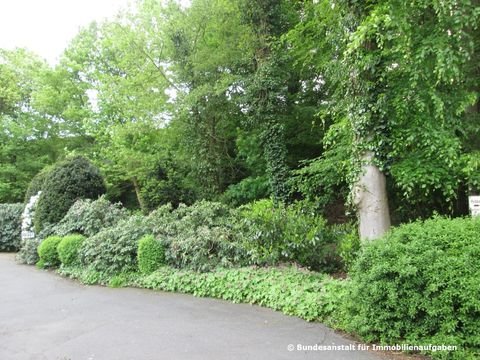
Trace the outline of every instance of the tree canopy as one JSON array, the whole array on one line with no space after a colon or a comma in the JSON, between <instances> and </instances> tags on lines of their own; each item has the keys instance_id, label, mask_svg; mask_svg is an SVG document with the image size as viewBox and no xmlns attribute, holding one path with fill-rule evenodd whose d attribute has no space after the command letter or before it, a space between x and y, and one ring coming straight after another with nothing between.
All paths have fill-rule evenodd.
<instances>
[{"instance_id":1,"label":"tree canopy","mask_svg":"<svg viewBox=\"0 0 480 360\"><path fill-rule=\"evenodd\" d=\"M83 155L95 163L106 177L108 197L146 212L166 203L190 203L200 199L220 200L235 206L270 196L277 202L309 201L332 222L341 222L357 213L360 221L373 205L378 211L373 216L375 222L381 212L385 226L438 213L460 215L466 213L466 195L480 191L479 92L480 5L478 1L462 0L374 0L360 3L344 0L324 0L299 2L283 0L192 0L188 7L172 1L141 0L132 10L118 14L117 18L83 28L65 50L58 65L52 67L27 50L0 51L0 202L22 201L30 180L44 167L71 155Z\"/></svg>"}]
</instances>

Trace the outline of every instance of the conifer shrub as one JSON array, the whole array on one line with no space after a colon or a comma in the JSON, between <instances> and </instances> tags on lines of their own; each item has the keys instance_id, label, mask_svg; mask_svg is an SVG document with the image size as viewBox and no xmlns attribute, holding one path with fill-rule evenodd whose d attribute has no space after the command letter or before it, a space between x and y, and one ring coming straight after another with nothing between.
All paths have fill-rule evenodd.
<instances>
[{"instance_id":1,"label":"conifer shrub","mask_svg":"<svg viewBox=\"0 0 480 360\"><path fill-rule=\"evenodd\" d=\"M37 233L47 226L58 223L66 214L71 206L79 199L87 198L96 199L106 191L104 181L98 168L82 157L77 157L63 161L58 164L49 172L44 181L42 187L42 192L35 213L35 227Z\"/></svg>"}]
</instances>

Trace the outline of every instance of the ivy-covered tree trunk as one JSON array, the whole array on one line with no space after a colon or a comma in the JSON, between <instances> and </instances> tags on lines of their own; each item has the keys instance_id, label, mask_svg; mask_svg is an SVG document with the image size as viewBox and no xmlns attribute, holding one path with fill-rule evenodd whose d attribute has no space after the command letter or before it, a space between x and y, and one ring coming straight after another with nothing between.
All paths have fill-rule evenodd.
<instances>
[{"instance_id":1,"label":"ivy-covered tree trunk","mask_svg":"<svg viewBox=\"0 0 480 360\"><path fill-rule=\"evenodd\" d=\"M357 210L359 225L359 232L361 240L372 240L380 237L388 231L391 225L386 184L386 177L374 163L374 155L372 151L363 153L362 162L361 173L354 189L354 199Z\"/></svg>"},{"instance_id":2,"label":"ivy-covered tree trunk","mask_svg":"<svg viewBox=\"0 0 480 360\"><path fill-rule=\"evenodd\" d=\"M272 122L267 124L267 128L263 131L262 135L264 144L264 154L267 166L267 173L272 189L275 200L280 201L287 201L289 193L287 182L289 175L289 169L286 162L287 152L285 142L284 127L276 122Z\"/></svg>"},{"instance_id":3,"label":"ivy-covered tree trunk","mask_svg":"<svg viewBox=\"0 0 480 360\"><path fill-rule=\"evenodd\" d=\"M285 78L281 68L280 53L274 53L272 43L281 33L286 24L281 0L245 0L243 4L244 19L252 28L255 34L255 48L254 71L251 82L247 89L250 98L248 100L252 108L253 116L253 121L262 131L262 146L267 169L267 174L270 184L274 200L284 202L288 200L288 191L287 182L289 175L289 168L287 162L287 152L284 129L279 119L285 109Z\"/></svg>"}]
</instances>

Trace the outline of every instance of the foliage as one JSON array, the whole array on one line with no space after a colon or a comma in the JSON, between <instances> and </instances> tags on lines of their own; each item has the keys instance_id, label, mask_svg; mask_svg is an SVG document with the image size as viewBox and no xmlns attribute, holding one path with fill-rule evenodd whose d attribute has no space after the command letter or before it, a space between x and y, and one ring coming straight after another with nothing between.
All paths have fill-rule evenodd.
<instances>
[{"instance_id":1,"label":"foliage","mask_svg":"<svg viewBox=\"0 0 480 360\"><path fill-rule=\"evenodd\" d=\"M342 224L333 226L332 230L337 236L341 238L338 248L338 253L342 259L344 270L349 271L354 264L359 254L361 249L361 245L360 238L358 233L358 229L351 224Z\"/></svg>"},{"instance_id":2,"label":"foliage","mask_svg":"<svg viewBox=\"0 0 480 360\"><path fill-rule=\"evenodd\" d=\"M135 271L137 268L137 257L138 241L144 236L151 233L146 217L135 215L129 218L119 221L115 226L104 229L85 240L79 252L82 265L97 271L112 273L127 271Z\"/></svg>"},{"instance_id":3,"label":"foliage","mask_svg":"<svg viewBox=\"0 0 480 360\"><path fill-rule=\"evenodd\" d=\"M38 248L39 261L36 265L42 268L45 267L56 267L60 265L60 261L59 254L57 250L58 245L62 240L62 238L58 236L52 236L43 240L40 244Z\"/></svg>"},{"instance_id":4,"label":"foliage","mask_svg":"<svg viewBox=\"0 0 480 360\"><path fill-rule=\"evenodd\" d=\"M384 343L437 344L457 345L459 350L449 357L436 356L442 359L473 359L480 354L478 335L480 331L480 286L478 280L480 273L480 245L478 241L480 226L480 219L457 219L435 218L430 220L408 224L395 229L383 239L365 246L351 274L352 280L352 289L349 306L352 317L349 330L354 330L367 341L380 341Z\"/></svg>"},{"instance_id":5,"label":"foliage","mask_svg":"<svg viewBox=\"0 0 480 360\"><path fill-rule=\"evenodd\" d=\"M96 198L106 191L103 179L98 169L87 160L81 157L75 157L57 164L48 175L45 180L35 214L35 225L37 232L41 230L49 224L55 224L62 219L76 200L83 198Z\"/></svg>"},{"instance_id":6,"label":"foliage","mask_svg":"<svg viewBox=\"0 0 480 360\"><path fill-rule=\"evenodd\" d=\"M237 183L229 186L226 190L222 195L222 201L232 206L238 206L264 198L268 196L270 191L270 188L267 177L262 176L260 177L248 177Z\"/></svg>"},{"instance_id":7,"label":"foliage","mask_svg":"<svg viewBox=\"0 0 480 360\"><path fill-rule=\"evenodd\" d=\"M244 264L249 261L248 256L242 245L234 224L238 222L235 212L223 204L214 202L200 201L189 207L182 205L173 211L167 206L161 208L150 215L150 220L154 235L166 245L166 257L167 263L179 268L187 268L202 271L210 270L218 266L229 267Z\"/></svg>"},{"instance_id":8,"label":"foliage","mask_svg":"<svg viewBox=\"0 0 480 360\"><path fill-rule=\"evenodd\" d=\"M390 195L401 200L391 203L405 215L402 220L431 215L436 210L443 213L452 212L454 199L465 194L464 182L474 183L468 153L479 149L475 140L478 126L478 87L473 83L478 67L478 27L479 9L478 4L467 2L427 0L412 3L393 0L378 1L364 7L354 2L340 1L332 8L330 0L304 4L302 21L284 36L300 69L315 76L320 74L323 86L328 92L319 113L325 123L331 120L340 124L347 118L351 129L351 165L346 177L347 183L351 188L358 178L361 154L368 150L375 153L375 164L391 179ZM317 187L324 187L324 181L319 178ZM330 127L327 132L335 131L335 127ZM329 158L323 157L327 166Z\"/></svg>"},{"instance_id":9,"label":"foliage","mask_svg":"<svg viewBox=\"0 0 480 360\"><path fill-rule=\"evenodd\" d=\"M85 240L85 236L78 234L72 234L63 237L60 243L58 244L57 249L58 255L62 266L73 266L79 264L79 251L82 245Z\"/></svg>"},{"instance_id":10,"label":"foliage","mask_svg":"<svg viewBox=\"0 0 480 360\"><path fill-rule=\"evenodd\" d=\"M78 279L82 282L88 284L102 284L112 286L135 286L157 290L190 293L196 296L218 298L239 303L249 303L271 308L289 315L297 316L308 321L322 321L332 324L338 323L341 306L346 290L346 282L333 279L325 275L298 269L293 267L279 268L254 268L248 267L236 269L217 269L212 272L201 273L194 271L177 269L169 267L162 267L151 274L120 273L115 275L110 275L87 268L69 267L63 267L58 271L63 275Z\"/></svg>"},{"instance_id":11,"label":"foliage","mask_svg":"<svg viewBox=\"0 0 480 360\"><path fill-rule=\"evenodd\" d=\"M21 248L20 249L16 256L16 260L21 263L29 265L35 265L39 260L39 256L37 250L40 244L40 240L37 238L30 238L28 239L22 240Z\"/></svg>"},{"instance_id":12,"label":"foliage","mask_svg":"<svg viewBox=\"0 0 480 360\"><path fill-rule=\"evenodd\" d=\"M138 248L137 257L138 267L141 273L148 274L153 272L165 264L165 250L162 244L158 241L151 235L147 235L140 239L138 243Z\"/></svg>"},{"instance_id":13,"label":"foliage","mask_svg":"<svg viewBox=\"0 0 480 360\"><path fill-rule=\"evenodd\" d=\"M325 220L316 214L308 204L298 203L287 206L279 204L275 205L272 200L261 200L245 206L241 208L241 214L245 219L243 224L244 238L247 239L245 245L250 251L255 261L260 263L275 264L279 262L294 262L311 269L325 271L337 271L340 266L340 260L336 252L336 248L339 238L328 228Z\"/></svg>"},{"instance_id":14,"label":"foliage","mask_svg":"<svg viewBox=\"0 0 480 360\"><path fill-rule=\"evenodd\" d=\"M103 229L114 226L120 221L128 218L128 212L119 203L113 204L106 199L104 195L96 200L88 199L81 199L76 201L70 208L65 216L53 227L52 231L57 235L64 236L73 233L79 233L89 237L95 235Z\"/></svg>"},{"instance_id":15,"label":"foliage","mask_svg":"<svg viewBox=\"0 0 480 360\"><path fill-rule=\"evenodd\" d=\"M15 251L19 250L21 241L21 216L24 208L23 204L0 204L0 251Z\"/></svg>"},{"instance_id":16,"label":"foliage","mask_svg":"<svg viewBox=\"0 0 480 360\"><path fill-rule=\"evenodd\" d=\"M46 99L53 102L59 98L60 94L71 102L83 102L84 98L58 87L51 83L47 84L49 78L58 72L53 69L49 68L45 61L34 54L24 49L17 48L13 50L0 49L0 116L0 202L19 202L24 201L27 188L33 176L46 166L51 164L65 155L66 151L87 146L88 141L81 137L78 131L78 124L72 117L68 118L47 112L39 100L37 94L47 89L51 90ZM62 111L66 113L73 108L64 103ZM64 83L73 85L68 77L63 76Z\"/></svg>"},{"instance_id":17,"label":"foliage","mask_svg":"<svg viewBox=\"0 0 480 360\"><path fill-rule=\"evenodd\" d=\"M44 168L38 173L33 177L28 186L27 190L25 194L25 202L29 201L31 197L37 195L42 189L44 185L45 180L49 174L53 167L51 166L47 166Z\"/></svg>"}]
</instances>

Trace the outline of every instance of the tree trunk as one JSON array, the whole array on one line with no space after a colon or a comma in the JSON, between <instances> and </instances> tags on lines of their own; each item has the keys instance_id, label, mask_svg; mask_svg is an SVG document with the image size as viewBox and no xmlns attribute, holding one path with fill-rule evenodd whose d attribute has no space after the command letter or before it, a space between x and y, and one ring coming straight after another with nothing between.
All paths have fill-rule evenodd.
<instances>
[{"instance_id":1,"label":"tree trunk","mask_svg":"<svg viewBox=\"0 0 480 360\"><path fill-rule=\"evenodd\" d=\"M359 223L359 232L361 241L377 239L386 233L389 229L391 225L388 203L388 199L386 187L386 177L373 162L374 156L373 152L366 152L362 158L363 163L362 172L354 189L355 193L355 204L357 208Z\"/></svg>"},{"instance_id":2,"label":"tree trunk","mask_svg":"<svg viewBox=\"0 0 480 360\"><path fill-rule=\"evenodd\" d=\"M134 177L132 177L132 183L133 183L136 195L141 211L145 214L148 212L146 205L141 193L139 184L137 179L134 175Z\"/></svg>"}]
</instances>

